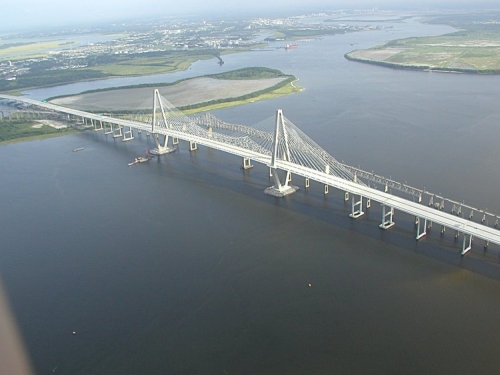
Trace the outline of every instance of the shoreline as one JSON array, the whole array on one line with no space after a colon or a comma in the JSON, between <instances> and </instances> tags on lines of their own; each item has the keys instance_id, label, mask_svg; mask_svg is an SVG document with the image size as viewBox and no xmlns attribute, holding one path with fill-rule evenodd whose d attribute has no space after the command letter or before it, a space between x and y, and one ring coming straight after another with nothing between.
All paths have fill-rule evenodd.
<instances>
[{"instance_id":1,"label":"shoreline","mask_svg":"<svg viewBox=\"0 0 500 375\"><path fill-rule=\"evenodd\" d=\"M265 68L257 68L257 75L263 75L273 73L279 76L270 81L269 78L266 82L274 83L273 85L262 88L263 79L261 78L259 84L261 89L256 91L252 91L239 96L215 99L198 102L185 106L179 106L179 110L188 115L214 110L232 107L292 94L299 93L304 89L296 84L299 80L295 77L278 71ZM16 138L0 142L0 146L5 144L23 142L74 134L81 130L73 129L68 131ZM248 83L250 81L259 81L259 78L251 80L236 79L216 80L217 84L230 82L235 85ZM115 93L123 88L106 89L91 91L91 93L99 93L105 95L110 92ZM104 109L112 116L123 114L124 110L110 109ZM228 72L236 75L236 76L247 73L249 69L245 69L238 71ZM168 87L175 87L177 83L181 83L191 80L193 81L203 76L175 82ZM182 90L179 90L184 93L189 92L189 86L182 86ZM83 93L66 96L57 98L73 98ZM134 90L133 86L122 90ZM209 92L206 98L211 99ZM140 86L144 89L143 85L137 85L134 87ZM91 113L96 111L88 110ZM69 105L62 105L69 107ZM276 78L279 78L278 82Z\"/></svg>"},{"instance_id":2,"label":"shoreline","mask_svg":"<svg viewBox=\"0 0 500 375\"><path fill-rule=\"evenodd\" d=\"M452 73L457 74L487 75L500 75L500 69L488 70L478 70L458 68L455 69L447 67L434 67L427 65L416 65L397 63L390 62L379 60L373 60L356 57L350 55L356 51L351 51L351 52L344 54L344 58L350 61L358 62L390 68L400 70L409 70L427 72Z\"/></svg>"},{"instance_id":3,"label":"shoreline","mask_svg":"<svg viewBox=\"0 0 500 375\"><path fill-rule=\"evenodd\" d=\"M10 140L0 141L0 147L5 145L23 142L26 142L40 140L40 141L46 139L60 137L64 136L77 134L81 132L82 131L75 129L71 129L73 130L67 130L62 132L58 132L46 134L30 136L11 139Z\"/></svg>"},{"instance_id":4,"label":"shoreline","mask_svg":"<svg viewBox=\"0 0 500 375\"><path fill-rule=\"evenodd\" d=\"M302 88L293 84L298 81L296 77L274 69L259 67L252 67L239 69L214 75L213 74L183 79L170 83L143 84L92 90L88 90L77 94L52 97L45 100L54 104L91 112L103 112L124 114L137 111L145 106L149 106L150 90L158 88L164 97L180 110L190 114L214 109L218 109L300 92Z\"/></svg>"}]
</instances>

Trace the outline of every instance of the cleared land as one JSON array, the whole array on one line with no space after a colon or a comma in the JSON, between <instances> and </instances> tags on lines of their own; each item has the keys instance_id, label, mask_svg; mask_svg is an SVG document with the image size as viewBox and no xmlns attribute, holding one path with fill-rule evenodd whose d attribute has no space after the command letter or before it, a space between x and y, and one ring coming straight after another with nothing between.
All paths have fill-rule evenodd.
<instances>
[{"instance_id":1,"label":"cleared land","mask_svg":"<svg viewBox=\"0 0 500 375\"><path fill-rule=\"evenodd\" d=\"M159 88L161 94L176 106L180 107L217 100L235 98L249 94L269 88L287 79L287 77L281 77L264 79L232 80L217 79L206 77L201 77L180 82L174 85ZM149 87L139 87L89 93L54 99L50 103L81 110L93 111L142 109L151 107L153 88Z\"/></svg>"},{"instance_id":2,"label":"cleared land","mask_svg":"<svg viewBox=\"0 0 500 375\"><path fill-rule=\"evenodd\" d=\"M41 121L5 120L0 120L0 145L27 140L41 139L75 133L77 131L64 125L58 122L42 120Z\"/></svg>"},{"instance_id":3,"label":"cleared land","mask_svg":"<svg viewBox=\"0 0 500 375\"><path fill-rule=\"evenodd\" d=\"M459 18L460 22L451 18L440 20L453 26L462 28L462 30L454 33L438 36L409 38L391 41L382 46L364 50L356 50L344 55L347 59L396 68L430 70L486 74L500 74L500 16L489 15L494 18L498 17L498 22L491 18L487 21Z\"/></svg>"},{"instance_id":4,"label":"cleared land","mask_svg":"<svg viewBox=\"0 0 500 375\"><path fill-rule=\"evenodd\" d=\"M0 59L9 59L14 60L19 59L32 58L36 56L40 57L41 56L46 55L49 50L59 49L63 47L67 48L79 44L76 42L54 41L48 41L44 42L29 43L9 46L9 45L4 46L0 44Z\"/></svg>"}]
</instances>

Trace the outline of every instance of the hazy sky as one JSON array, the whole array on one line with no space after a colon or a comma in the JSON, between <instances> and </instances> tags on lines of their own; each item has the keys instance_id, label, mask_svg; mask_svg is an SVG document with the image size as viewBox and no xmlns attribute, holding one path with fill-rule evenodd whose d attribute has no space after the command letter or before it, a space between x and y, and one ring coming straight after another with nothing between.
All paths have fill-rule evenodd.
<instances>
[{"instance_id":1,"label":"hazy sky","mask_svg":"<svg viewBox=\"0 0 500 375\"><path fill-rule=\"evenodd\" d=\"M381 8L400 7L434 8L439 7L479 6L500 7L499 0L351 0L205 0L56 0L1 0L0 5L0 29L1 33L23 29L38 28L46 26L74 25L78 27L87 24L95 24L104 21L117 21L124 18L155 16L165 16L184 13L190 14L203 12L222 15L239 11L251 12L255 14L261 11L264 17L287 15L294 9L302 10L308 7L315 9L339 9L347 7L377 7Z\"/></svg>"}]
</instances>

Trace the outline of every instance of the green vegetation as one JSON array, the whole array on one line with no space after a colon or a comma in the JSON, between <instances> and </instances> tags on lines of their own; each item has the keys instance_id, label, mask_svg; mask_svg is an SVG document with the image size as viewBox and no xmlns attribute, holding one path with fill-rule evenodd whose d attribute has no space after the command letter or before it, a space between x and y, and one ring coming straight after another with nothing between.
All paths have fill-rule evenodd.
<instances>
[{"instance_id":1,"label":"green vegetation","mask_svg":"<svg viewBox=\"0 0 500 375\"><path fill-rule=\"evenodd\" d=\"M411 69L445 71L481 74L500 74L500 14L488 14L487 21L483 21L484 15L462 15L442 17L426 21L434 23L447 23L462 29L456 32L439 36L405 38L391 41L382 46L366 50L357 50L344 55L347 59L401 69Z\"/></svg>"},{"instance_id":2,"label":"green vegetation","mask_svg":"<svg viewBox=\"0 0 500 375\"><path fill-rule=\"evenodd\" d=\"M280 32L285 35L284 38L288 40L299 40L305 38L310 38L318 36L334 35L342 33L342 34L346 31L338 29L329 29L325 30L319 29L320 30L308 29L285 29Z\"/></svg>"},{"instance_id":3,"label":"green vegetation","mask_svg":"<svg viewBox=\"0 0 500 375\"><path fill-rule=\"evenodd\" d=\"M187 106L179 107L180 110L187 114L195 113L205 111L219 109L244 104L250 103L255 101L268 99L293 93L300 92L301 88L292 84L297 79L293 76L290 76L289 78L269 88L238 97L215 100L207 102L194 104Z\"/></svg>"},{"instance_id":4,"label":"green vegetation","mask_svg":"<svg viewBox=\"0 0 500 375\"><path fill-rule=\"evenodd\" d=\"M0 45L0 59L7 58L11 60L24 59L29 57L38 56L43 56L47 50L58 49L62 47L67 47L70 45L76 45L78 42L50 41L44 41L46 42L26 43L20 43L12 44Z\"/></svg>"},{"instance_id":5,"label":"green vegetation","mask_svg":"<svg viewBox=\"0 0 500 375\"><path fill-rule=\"evenodd\" d=\"M188 114L234 106L290 94L299 92L303 89L293 84L297 79L292 75L287 75L279 70L262 67L249 67L227 72L216 74L201 76L219 79L232 80L265 79L282 77L286 79L271 87L238 97L221 99L179 107L180 110ZM184 81L201 77L196 77L176 81L172 83L146 84L85 91L77 95L114 90L130 89L146 87L152 87L156 88L164 86L172 86ZM115 110L105 111L110 114L121 115L136 113L134 111ZM49 101L66 96L58 96L47 99Z\"/></svg>"},{"instance_id":6,"label":"green vegetation","mask_svg":"<svg viewBox=\"0 0 500 375\"><path fill-rule=\"evenodd\" d=\"M231 106L240 105L253 102L259 100L269 99L284 95L300 92L301 88L293 84L297 79L293 76L285 74L279 70L260 67L251 67L218 74L204 76L219 79L231 79L235 80L244 79L264 79L280 77L287 77L283 81L269 88L238 97L211 101L178 108L187 114L191 114L199 112L224 108ZM6 120L0 121L0 145L13 142L45 138L75 133L77 131L71 128L58 130L48 126L33 128L34 122L13 119L12 121ZM157 84L147 84L149 85L127 86L127 88L146 87L157 87L162 86ZM106 111L111 115L116 114L125 115L128 111ZM167 85L174 85L185 80L181 80ZM93 90L85 92L106 91L108 90ZM124 89L122 87L113 89ZM133 110L128 113L134 113Z\"/></svg>"},{"instance_id":7,"label":"green vegetation","mask_svg":"<svg viewBox=\"0 0 500 375\"><path fill-rule=\"evenodd\" d=\"M220 79L235 80L260 79L264 79L284 77L288 77L290 76L284 73L279 70L262 67L248 67L226 72L217 74L207 75L205 77Z\"/></svg>"},{"instance_id":8,"label":"green vegetation","mask_svg":"<svg viewBox=\"0 0 500 375\"><path fill-rule=\"evenodd\" d=\"M272 32L272 36L265 39L269 41L282 40L298 40L306 38L312 38L314 37L331 35L342 34L347 31L344 29L327 29L293 28L280 28L277 30L266 30Z\"/></svg>"},{"instance_id":9,"label":"green vegetation","mask_svg":"<svg viewBox=\"0 0 500 375\"><path fill-rule=\"evenodd\" d=\"M49 70L56 62L39 63L36 68L12 81L0 80L0 91L13 93L22 89L52 86L76 82L127 76L135 76L168 73L185 70L195 61L214 58L219 52L218 50L207 49L203 50L197 50L179 51L175 50L132 54L110 54L94 56L89 56L79 63L89 67L64 70ZM239 49L235 52L247 51L250 47Z\"/></svg>"},{"instance_id":10,"label":"green vegetation","mask_svg":"<svg viewBox=\"0 0 500 375\"><path fill-rule=\"evenodd\" d=\"M263 67L248 67L232 71L215 74L211 74L197 77L183 79L170 83L154 83L124 86L101 89L88 90L74 95L77 95L107 91L129 89L149 87L156 88L176 85L184 81L196 78L207 77L218 79L237 80L277 78L282 77L288 77L293 79L289 83L297 78L286 74L276 69L272 69ZM50 101L58 98L67 97L73 95L62 95L48 98L45 100ZM284 86L289 82L282 84L280 87Z\"/></svg>"},{"instance_id":11,"label":"green vegetation","mask_svg":"<svg viewBox=\"0 0 500 375\"><path fill-rule=\"evenodd\" d=\"M103 79L107 77L105 74L95 71L87 69L83 70L71 70L45 71L36 73L32 73L20 76L16 80L12 81L0 80L0 91L18 90L33 87L42 87L88 80Z\"/></svg>"},{"instance_id":12,"label":"green vegetation","mask_svg":"<svg viewBox=\"0 0 500 375\"><path fill-rule=\"evenodd\" d=\"M29 122L22 120L14 120L10 121L6 120L0 120L0 145L17 141L20 141L46 138L56 136L71 134L76 132L76 130L69 128L59 130L49 126L45 126L34 128L35 122Z\"/></svg>"},{"instance_id":13,"label":"green vegetation","mask_svg":"<svg viewBox=\"0 0 500 375\"><path fill-rule=\"evenodd\" d=\"M271 99L277 97L300 92L302 89L298 86L294 85L295 78L290 78L268 89L269 90L264 90L248 95L246 99L242 99L243 97L227 99L226 101L222 101L222 100L205 103L201 103L192 108L188 108L186 107L180 108L185 114L189 114L225 108L233 106L242 105L261 100Z\"/></svg>"},{"instance_id":14,"label":"green vegetation","mask_svg":"<svg viewBox=\"0 0 500 375\"><path fill-rule=\"evenodd\" d=\"M98 72L110 77L123 76L132 76L168 73L187 69L191 63L201 60L214 58L217 51L213 50L199 50L195 51L172 51L152 52L143 54L131 55L108 55L105 57L101 57L95 61L90 62L90 70Z\"/></svg>"}]
</instances>

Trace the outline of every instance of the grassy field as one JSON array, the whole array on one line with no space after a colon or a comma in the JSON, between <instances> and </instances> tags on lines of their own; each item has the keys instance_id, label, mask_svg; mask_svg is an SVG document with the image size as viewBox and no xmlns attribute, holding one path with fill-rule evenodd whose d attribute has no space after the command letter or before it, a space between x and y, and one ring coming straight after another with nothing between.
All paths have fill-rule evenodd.
<instances>
[{"instance_id":1,"label":"grassy field","mask_svg":"<svg viewBox=\"0 0 500 375\"><path fill-rule=\"evenodd\" d=\"M257 96L253 98L242 100L227 101L227 102L204 106L189 110L183 110L183 113L187 114L187 115L201 112L215 110L229 107L251 103L256 101L270 99L299 92L302 91L302 88L296 85L295 86L295 82L291 82L284 86L271 92Z\"/></svg>"},{"instance_id":2,"label":"grassy field","mask_svg":"<svg viewBox=\"0 0 500 375\"><path fill-rule=\"evenodd\" d=\"M461 22L451 22L450 18L447 18L448 23L452 23L456 28L461 26L462 30L446 35L415 38L408 38L391 41L382 46L366 50L357 50L346 54L346 58L357 61L377 64L397 68L405 68L463 72L468 73L500 74L500 23L496 23L474 21L471 15L466 21L463 17ZM500 22L500 16L496 16Z\"/></svg>"},{"instance_id":3,"label":"grassy field","mask_svg":"<svg viewBox=\"0 0 500 375\"><path fill-rule=\"evenodd\" d=\"M0 123L0 145L17 142L29 140L41 139L58 136L76 133L77 131L71 128L69 128L58 130L49 126L38 127L34 128L35 122L18 121L16 120L10 121L2 120Z\"/></svg>"},{"instance_id":4,"label":"grassy field","mask_svg":"<svg viewBox=\"0 0 500 375\"><path fill-rule=\"evenodd\" d=\"M50 133L41 135L29 136L18 138L13 139L6 141L0 141L0 146L8 144L23 142L29 141L40 140L57 137L78 133L78 130L76 130L72 129L72 130L63 131L59 131L56 133Z\"/></svg>"},{"instance_id":5,"label":"grassy field","mask_svg":"<svg viewBox=\"0 0 500 375\"><path fill-rule=\"evenodd\" d=\"M44 42L41 42L8 46L4 48L0 44L0 59L4 59L7 58L11 60L23 59L36 57L40 57L46 55L46 52L50 50L60 49L62 47L69 47L74 46L78 44L77 42L53 41L48 41Z\"/></svg>"},{"instance_id":6,"label":"grassy field","mask_svg":"<svg viewBox=\"0 0 500 375\"><path fill-rule=\"evenodd\" d=\"M170 83L155 83L91 90L74 95L48 98L47 100L55 104L88 111L121 111L136 108L140 108L146 103L150 105L149 97L154 89L159 89L162 95L166 96L176 106L191 109L209 104L213 105L231 101L251 99L278 89L296 79L278 70L262 67L248 67L226 72L181 80Z\"/></svg>"},{"instance_id":7,"label":"grassy field","mask_svg":"<svg viewBox=\"0 0 500 375\"><path fill-rule=\"evenodd\" d=\"M38 140L78 133L77 129L69 128L62 130L57 130L48 126L44 126L40 128L33 128L34 122L14 121L0 121L0 146L8 144L27 141ZM299 92L303 89L291 82L285 86L268 93L260 95L256 97L244 100L237 100L205 106L183 111L187 115L245 104L260 100L264 100Z\"/></svg>"},{"instance_id":8,"label":"grassy field","mask_svg":"<svg viewBox=\"0 0 500 375\"><path fill-rule=\"evenodd\" d=\"M88 67L68 70L48 70L34 71L28 74L21 75L14 81L0 80L0 92L17 95L24 90L29 89L52 86L83 81L87 81L117 77L151 75L175 72L188 69L191 64L199 60L213 59L220 51L209 49L203 50L177 51L172 50L132 55L106 55L100 56ZM262 46L257 44L252 46L223 51L221 55L246 51Z\"/></svg>"},{"instance_id":9,"label":"grassy field","mask_svg":"<svg viewBox=\"0 0 500 375\"><path fill-rule=\"evenodd\" d=\"M215 58L211 55L201 54L197 56L184 56L181 54L177 54L172 56L145 58L136 58L117 63L98 66L96 66L89 69L100 72L109 77L114 76L135 76L157 74L168 73L185 70L194 62L201 60Z\"/></svg>"},{"instance_id":10,"label":"grassy field","mask_svg":"<svg viewBox=\"0 0 500 375\"><path fill-rule=\"evenodd\" d=\"M189 108L179 108L186 114L191 114L245 104L261 100L271 99L281 96L300 92L302 89L294 83L298 82L294 77L283 73L278 70L259 67L252 67L226 72L206 77L216 77L222 80L232 80L237 84L251 77L256 80L263 80L275 77L287 78L285 80L271 87L263 89L259 91L247 94L240 97L214 100L204 103L199 103ZM45 138L75 133L77 130L71 129L57 130L49 126L33 127L36 123L18 120L6 121L8 120L0 121L0 145L15 142ZM104 91L112 95L114 90L94 90L94 92L100 92ZM120 117L116 112L115 116ZM114 113L111 109L110 113Z\"/></svg>"}]
</instances>

